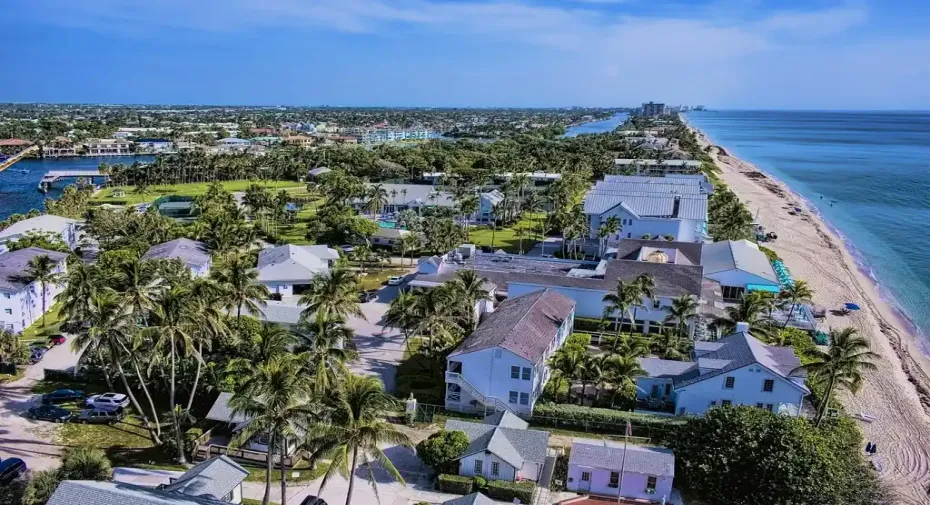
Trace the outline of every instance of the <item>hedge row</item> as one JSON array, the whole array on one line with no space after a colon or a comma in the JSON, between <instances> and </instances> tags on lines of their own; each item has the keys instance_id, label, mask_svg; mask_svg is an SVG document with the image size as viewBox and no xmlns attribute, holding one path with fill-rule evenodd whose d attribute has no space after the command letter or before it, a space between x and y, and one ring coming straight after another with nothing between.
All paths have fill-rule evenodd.
<instances>
[{"instance_id":1,"label":"hedge row","mask_svg":"<svg viewBox=\"0 0 930 505\"><path fill-rule=\"evenodd\" d=\"M566 429L601 432L622 435L626 433L626 422L630 422L633 432L633 436L650 438L656 441L660 441L669 436L673 429L684 424L686 419L678 417L653 415L605 408L595 408L570 404L540 403L535 406L531 423L538 426L547 426Z\"/></svg>"},{"instance_id":2,"label":"hedge row","mask_svg":"<svg viewBox=\"0 0 930 505\"><path fill-rule=\"evenodd\" d=\"M523 504L529 504L533 503L536 488L535 484L531 481L512 482L506 481L490 481L487 486L488 496L493 499L502 501L511 502L516 498Z\"/></svg>"},{"instance_id":3,"label":"hedge row","mask_svg":"<svg viewBox=\"0 0 930 505\"><path fill-rule=\"evenodd\" d=\"M437 479L438 486L440 491L445 493L466 495L472 492L474 482L473 478L451 474L440 474Z\"/></svg>"}]
</instances>

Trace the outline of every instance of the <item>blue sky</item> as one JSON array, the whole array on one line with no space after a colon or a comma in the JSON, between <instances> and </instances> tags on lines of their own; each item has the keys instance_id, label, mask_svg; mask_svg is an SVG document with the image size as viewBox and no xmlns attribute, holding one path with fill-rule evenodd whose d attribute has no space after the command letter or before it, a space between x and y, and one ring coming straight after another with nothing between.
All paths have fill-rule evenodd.
<instances>
[{"instance_id":1,"label":"blue sky","mask_svg":"<svg viewBox=\"0 0 930 505\"><path fill-rule=\"evenodd\" d=\"M0 30L4 51L0 101L139 103L439 106L624 106L651 100L729 108L868 109L930 109L930 2L923 0L535 0L5 0Z\"/></svg>"}]
</instances>

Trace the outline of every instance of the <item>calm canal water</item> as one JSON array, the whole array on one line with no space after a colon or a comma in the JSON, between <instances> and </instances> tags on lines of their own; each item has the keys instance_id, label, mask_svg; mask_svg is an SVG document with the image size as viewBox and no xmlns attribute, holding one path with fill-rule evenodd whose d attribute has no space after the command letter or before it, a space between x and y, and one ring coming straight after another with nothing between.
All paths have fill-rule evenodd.
<instances>
[{"instance_id":1,"label":"calm canal water","mask_svg":"<svg viewBox=\"0 0 930 505\"><path fill-rule=\"evenodd\" d=\"M628 117L628 113L619 113L609 118L604 120L584 123L567 128L563 137L574 137L579 135L604 133L612 131L625 122Z\"/></svg>"}]
</instances>

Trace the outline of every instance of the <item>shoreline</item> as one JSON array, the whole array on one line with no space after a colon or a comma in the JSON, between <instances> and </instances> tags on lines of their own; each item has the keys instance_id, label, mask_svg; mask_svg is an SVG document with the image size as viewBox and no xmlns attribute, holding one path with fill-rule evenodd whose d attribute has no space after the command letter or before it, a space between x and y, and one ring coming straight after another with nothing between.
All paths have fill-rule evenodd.
<instances>
[{"instance_id":1,"label":"shoreline","mask_svg":"<svg viewBox=\"0 0 930 505\"><path fill-rule=\"evenodd\" d=\"M930 442L926 436L930 427L930 360L924 353L925 341L904 310L897 308L890 290L884 289L853 244L825 219L816 206L781 181L748 162L735 157L700 130L689 125L720 171L720 177L743 202L759 209L758 220L767 230L777 232L779 239L765 245L778 253L795 277L806 280L814 291L814 303L827 309L828 315L821 329L853 327L870 342L871 349L882 357L874 362L879 369L863 373L864 383L858 394L841 393L838 397L851 415L868 414L878 417L873 423L859 423L868 440L874 442L881 448L876 460L882 480L891 488L896 503L927 503L930 484ZM830 313L846 301L857 302L863 309L848 316ZM787 213L794 206L804 209L803 215L794 216Z\"/></svg>"}]
</instances>

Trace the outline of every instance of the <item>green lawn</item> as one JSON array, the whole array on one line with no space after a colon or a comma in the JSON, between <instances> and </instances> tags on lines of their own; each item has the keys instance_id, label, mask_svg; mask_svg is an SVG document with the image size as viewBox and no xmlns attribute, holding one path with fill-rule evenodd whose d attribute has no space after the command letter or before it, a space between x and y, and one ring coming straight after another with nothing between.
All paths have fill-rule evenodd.
<instances>
[{"instance_id":1,"label":"green lawn","mask_svg":"<svg viewBox=\"0 0 930 505\"><path fill-rule=\"evenodd\" d=\"M162 196L174 195L183 196L197 196L205 193L211 183L190 183L188 184L158 185L149 187L145 194L136 194L134 186L118 186L106 188L93 197L93 202L100 203L134 204L153 201ZM238 180L234 181L225 181L221 183L226 191L244 191L253 183L271 189L292 189L296 192L302 191L306 192L305 186L295 181L263 181ZM117 197L113 196L114 191L123 191L125 196Z\"/></svg>"},{"instance_id":2,"label":"green lawn","mask_svg":"<svg viewBox=\"0 0 930 505\"><path fill-rule=\"evenodd\" d=\"M319 463L314 469L310 470L307 461L302 461L297 464L295 468L287 470L287 478L288 482L309 482L320 478L327 470L329 466L328 463ZM245 465L250 474L245 480L255 482L264 482L267 471L264 467L249 465ZM281 476L281 470L273 469L271 475L271 479L273 483L280 482ZM296 478L294 475L295 471L297 474Z\"/></svg>"},{"instance_id":3,"label":"green lawn","mask_svg":"<svg viewBox=\"0 0 930 505\"><path fill-rule=\"evenodd\" d=\"M485 246L491 246L495 249L502 249L510 253L520 253L520 240L516 235L516 229L521 228L525 230L525 234L523 238L523 253L527 252L538 243L536 230L540 220L544 219L545 213L524 213L519 221L513 227L500 228L494 231L489 227L481 226L469 227L470 243L480 247Z\"/></svg>"},{"instance_id":4,"label":"green lawn","mask_svg":"<svg viewBox=\"0 0 930 505\"><path fill-rule=\"evenodd\" d=\"M261 499L257 499L243 498L241 504L242 505L262 505L262 501ZM269 501L270 505L280 505L276 502L270 502Z\"/></svg>"},{"instance_id":5,"label":"green lawn","mask_svg":"<svg viewBox=\"0 0 930 505\"><path fill-rule=\"evenodd\" d=\"M28 343L39 340L47 342L47 336L59 333L59 328L62 322L61 320L62 316L58 312L59 308L59 304L53 304L45 315L45 325L43 325L41 317L30 326L26 328L20 338L21 341Z\"/></svg>"},{"instance_id":6,"label":"green lawn","mask_svg":"<svg viewBox=\"0 0 930 505\"><path fill-rule=\"evenodd\" d=\"M378 289L384 286L389 278L393 276L401 276L408 273L409 269L402 268L386 267L383 271L378 269L378 267L368 267L366 270L367 275L360 277L362 290L367 290Z\"/></svg>"}]
</instances>

